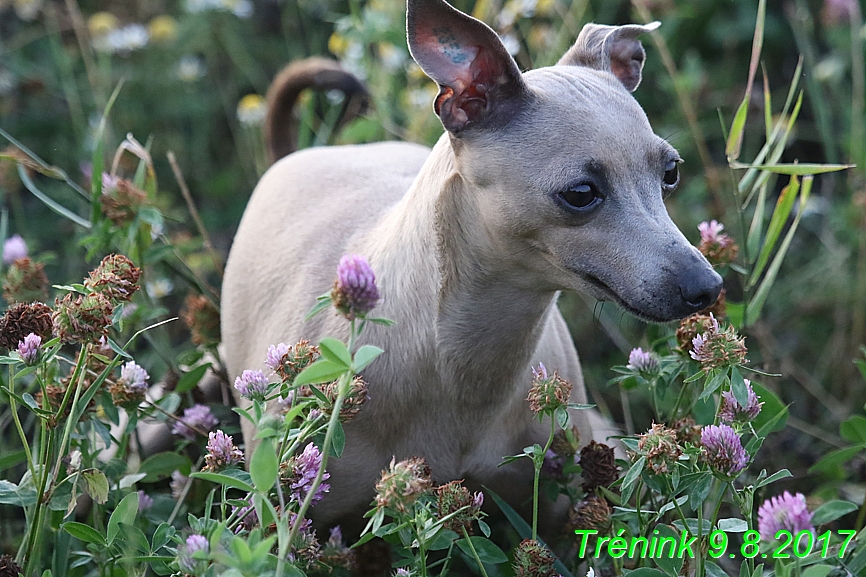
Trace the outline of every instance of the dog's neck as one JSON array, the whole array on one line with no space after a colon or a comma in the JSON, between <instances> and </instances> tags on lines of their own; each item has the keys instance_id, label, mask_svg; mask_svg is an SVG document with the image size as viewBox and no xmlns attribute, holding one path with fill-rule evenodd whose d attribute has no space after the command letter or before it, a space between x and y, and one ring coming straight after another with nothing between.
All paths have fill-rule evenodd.
<instances>
[{"instance_id":1,"label":"dog's neck","mask_svg":"<svg viewBox=\"0 0 866 577\"><path fill-rule=\"evenodd\" d=\"M471 187L458 173L451 145L447 135L438 142L410 190L389 216L386 230L400 241L387 246L399 248L400 254L390 256L404 260L402 264L394 263L407 277L400 280L401 297L413 292L421 298L409 308L416 309L435 306L435 310L417 311L426 318L428 337L434 339L436 369L451 394L455 394L468 405L484 404L503 397L501 390L526 374L549 311L554 304L555 292L527 289L526 270L515 270L511 247L486 226L485 210L480 205ZM408 286L420 283L425 286L417 291L407 291ZM431 283L430 275L439 280Z\"/></svg>"}]
</instances>

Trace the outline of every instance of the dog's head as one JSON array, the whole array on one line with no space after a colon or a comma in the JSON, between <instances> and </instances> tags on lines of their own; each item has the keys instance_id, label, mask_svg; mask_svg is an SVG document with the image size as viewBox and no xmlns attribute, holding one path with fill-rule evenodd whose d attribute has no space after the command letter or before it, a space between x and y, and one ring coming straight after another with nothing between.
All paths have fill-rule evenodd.
<instances>
[{"instance_id":1,"label":"dog's head","mask_svg":"<svg viewBox=\"0 0 866 577\"><path fill-rule=\"evenodd\" d=\"M644 112L630 93L640 84L645 52L636 36L657 26L585 26L574 46L554 66L522 73L493 30L440 0L409 0L407 23L410 52L424 71L441 86L433 107L450 136L463 191L480 222L472 223L503 248L495 254L528 285L544 290L577 289L617 303L637 316L654 321L666 321L685 316L713 304L721 288L721 278L671 221L664 206L664 196L677 186L679 155L673 147L654 133Z\"/></svg>"}]
</instances>

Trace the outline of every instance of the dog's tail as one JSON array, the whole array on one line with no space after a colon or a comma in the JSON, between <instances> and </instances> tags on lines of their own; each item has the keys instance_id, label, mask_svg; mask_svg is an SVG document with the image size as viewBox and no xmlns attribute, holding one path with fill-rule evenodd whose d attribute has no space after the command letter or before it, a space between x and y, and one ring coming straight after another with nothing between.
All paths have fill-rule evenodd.
<instances>
[{"instance_id":1,"label":"dog's tail","mask_svg":"<svg viewBox=\"0 0 866 577\"><path fill-rule=\"evenodd\" d=\"M297 149L297 124L293 114L293 109L301 92L309 88L325 91L334 89L342 91L345 95L340 122L345 122L362 113L366 109L368 92L362 81L344 69L336 61L320 57L312 57L289 64L276 76L267 93L268 111L264 127L266 145L270 162L273 163Z\"/></svg>"}]
</instances>

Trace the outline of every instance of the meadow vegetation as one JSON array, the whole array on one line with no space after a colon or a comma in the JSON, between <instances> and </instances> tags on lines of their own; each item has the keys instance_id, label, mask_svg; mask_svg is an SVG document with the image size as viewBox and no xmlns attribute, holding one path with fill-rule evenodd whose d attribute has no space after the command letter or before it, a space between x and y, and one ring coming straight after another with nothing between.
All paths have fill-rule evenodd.
<instances>
[{"instance_id":1,"label":"meadow vegetation","mask_svg":"<svg viewBox=\"0 0 866 577\"><path fill-rule=\"evenodd\" d=\"M551 367L534 367L525 407L551 428L548 440L502 460L531 460L536 478L526 502L564 496L571 502L568 525L548 544L539 539L537 514L525 519L493 492L472 492L457 481L441 483L421 458L390 463L381 474L362 535L312 531L309 510L329 495L327 464L344 451L343 423L362 411L371 386L358 375L383 351L354 343L368 323L378 323L375 273L361 254L344 256L312 314L340 314L350 328L350 339L272 344L259 365L208 394L201 386L226 379L219 357L219 286L225 256L251 190L267 166L262 130L266 87L279 69L293 59L328 53L366 82L371 102L364 114L345 123L340 93L305 93L298 109L300 147L399 139L432 144L443 131L430 106L437 89L407 54L404 5L386 0L136 0L0 0L0 280L0 577L115 575L480 575L789 576L866 575L866 135L864 131L864 24L857 0L704 0L457 0L454 5L494 26L522 69L554 64L588 21L612 24L661 20L662 27L643 40L649 57L636 95L658 133L680 150L681 188L666 201L674 220L725 278L725 294L712 308L672 325L647 325L582 295L563 295L560 302L580 352L592 403L625 432L612 446L580 441L567 416L569 384ZM694 557L640 555L640 539L692 539ZM239 420L257 424L259 445L245 460ZM162 426L168 445L146 446L142 425ZM249 411L230 407L231 386L253 402Z\"/></svg>"}]
</instances>

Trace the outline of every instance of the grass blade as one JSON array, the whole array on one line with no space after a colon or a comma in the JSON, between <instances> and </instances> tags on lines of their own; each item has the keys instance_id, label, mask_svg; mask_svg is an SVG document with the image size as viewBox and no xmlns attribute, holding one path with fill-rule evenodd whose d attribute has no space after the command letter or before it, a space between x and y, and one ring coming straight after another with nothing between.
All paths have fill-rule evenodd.
<instances>
[{"instance_id":1,"label":"grass blade","mask_svg":"<svg viewBox=\"0 0 866 577\"><path fill-rule=\"evenodd\" d=\"M770 255L777 242L782 230L790 215L800 187L799 181L796 175L792 175L789 183L782 191L778 199L768 227L766 236L758 258L747 285L748 289L756 284L769 260Z\"/></svg>"},{"instance_id":2,"label":"grass blade","mask_svg":"<svg viewBox=\"0 0 866 577\"><path fill-rule=\"evenodd\" d=\"M21 180L25 187L51 210L85 228L91 228L91 222L82 217L58 203L39 190L28 174L23 164L18 164L18 173Z\"/></svg>"},{"instance_id":3,"label":"grass blade","mask_svg":"<svg viewBox=\"0 0 866 577\"><path fill-rule=\"evenodd\" d=\"M774 283L782 263L798 226L811 191L813 180L812 175L808 175L803 178L798 212L785 237L754 297L748 303L743 325L751 325L759 316L771 288Z\"/></svg>"},{"instance_id":4,"label":"grass blade","mask_svg":"<svg viewBox=\"0 0 866 577\"><path fill-rule=\"evenodd\" d=\"M780 119L776 124L772 135L764 145L752 164L761 164L774 147L779 134L785 123L785 118L789 116L789 112L794 101L794 97L797 93L797 88L802 71L803 62L802 57L799 61L791 82L784 106L780 114ZM743 204L743 208L747 206L757 189L757 185L754 180L761 174L756 170L749 170L741 179L738 185L738 192L742 194L747 190L750 190L746 200Z\"/></svg>"},{"instance_id":5,"label":"grass blade","mask_svg":"<svg viewBox=\"0 0 866 577\"><path fill-rule=\"evenodd\" d=\"M104 168L104 150L105 146L104 139L109 114L114 104L125 81L121 79L115 88L107 103L94 138L96 144L92 159L91 186L91 222L98 222L100 215L100 199L102 192L102 175Z\"/></svg>"},{"instance_id":6,"label":"grass blade","mask_svg":"<svg viewBox=\"0 0 866 577\"><path fill-rule=\"evenodd\" d=\"M845 170L856 167L856 165L848 164L777 164L747 165L734 162L731 168L746 168L778 174L802 176L820 174Z\"/></svg>"},{"instance_id":7,"label":"grass blade","mask_svg":"<svg viewBox=\"0 0 866 577\"><path fill-rule=\"evenodd\" d=\"M759 2L752 49L747 85L743 99L736 113L726 145L726 154L730 162L739 158L742 144L750 97L762 50L766 8L766 0L760 0Z\"/></svg>"},{"instance_id":8,"label":"grass blade","mask_svg":"<svg viewBox=\"0 0 866 577\"><path fill-rule=\"evenodd\" d=\"M521 537L523 539L530 539L532 533L530 525L506 502L488 487L484 486L483 489L494 501ZM561 561L557 558L555 562L555 568L562 577L573 577ZM539 536L538 541L547 546Z\"/></svg>"}]
</instances>

